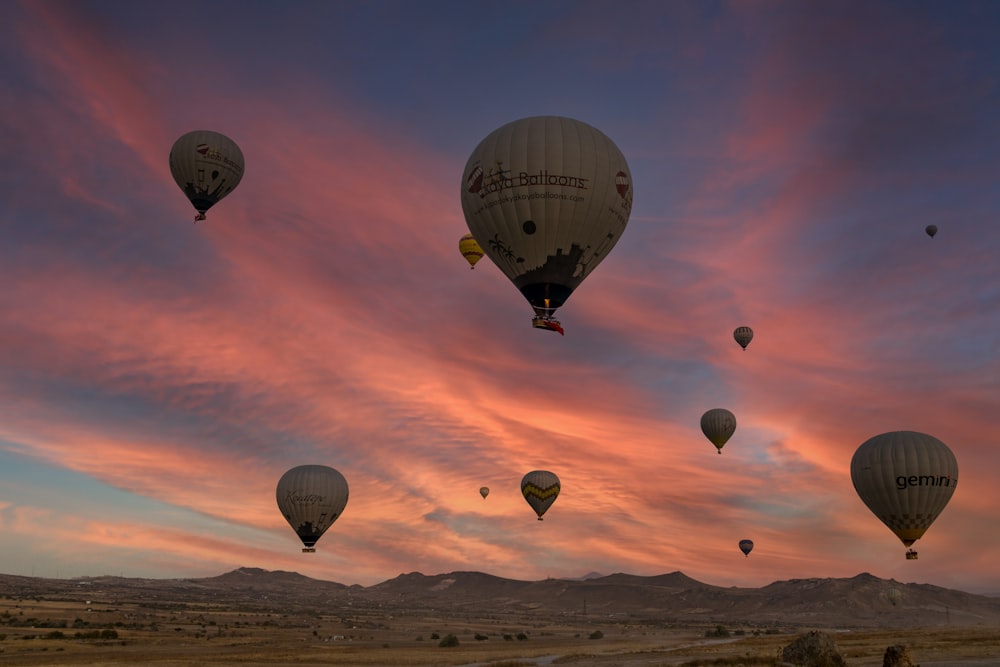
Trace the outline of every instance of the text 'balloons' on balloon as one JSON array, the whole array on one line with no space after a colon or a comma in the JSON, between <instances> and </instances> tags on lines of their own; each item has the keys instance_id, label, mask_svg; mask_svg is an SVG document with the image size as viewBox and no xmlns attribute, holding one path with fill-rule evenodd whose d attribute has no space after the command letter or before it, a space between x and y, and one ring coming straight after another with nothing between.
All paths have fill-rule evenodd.
<instances>
[{"instance_id":1,"label":"text 'balloons' on balloon","mask_svg":"<svg viewBox=\"0 0 1000 667\"><path fill-rule=\"evenodd\" d=\"M471 269L474 269L476 263L483 257L483 253L482 249L472 234L466 234L459 239L459 248L461 253L469 263Z\"/></svg>"},{"instance_id":2,"label":"text 'balloons' on balloon","mask_svg":"<svg viewBox=\"0 0 1000 667\"><path fill-rule=\"evenodd\" d=\"M537 515L538 520L542 520L542 516L555 501L560 492L560 480L554 473L543 470L536 470L525 474L521 482L521 490L526 500Z\"/></svg>"},{"instance_id":3,"label":"text 'balloons' on balloon","mask_svg":"<svg viewBox=\"0 0 1000 667\"><path fill-rule=\"evenodd\" d=\"M913 431L893 431L872 437L859 446L851 460L851 478L858 495L867 507L908 547L921 537L948 503L957 486L958 476L957 461L952 451L940 440L927 434ZM916 551L907 551L907 558L916 559Z\"/></svg>"},{"instance_id":4,"label":"text 'balloons' on balloon","mask_svg":"<svg viewBox=\"0 0 1000 667\"><path fill-rule=\"evenodd\" d=\"M932 224L925 227L925 232L929 237L933 238L937 234L938 230L937 226Z\"/></svg>"},{"instance_id":5,"label":"text 'balloons' on balloon","mask_svg":"<svg viewBox=\"0 0 1000 667\"><path fill-rule=\"evenodd\" d=\"M751 341L754 334L752 329L747 326L741 326L734 329L733 336L737 343L745 350Z\"/></svg>"},{"instance_id":6,"label":"text 'balloons' on balloon","mask_svg":"<svg viewBox=\"0 0 1000 667\"><path fill-rule=\"evenodd\" d=\"M169 155L169 165L172 176L197 211L195 221L204 220L206 211L212 207L236 188L244 175L244 157L238 145L228 137L217 132L205 130L196 130L185 134L175 141Z\"/></svg>"},{"instance_id":7,"label":"text 'balloons' on balloon","mask_svg":"<svg viewBox=\"0 0 1000 667\"><path fill-rule=\"evenodd\" d=\"M700 422L701 429L710 442L717 448L719 455L722 448L735 432L736 426L736 418L732 412L723 408L715 408L707 411L702 415Z\"/></svg>"},{"instance_id":8,"label":"text 'balloons' on balloon","mask_svg":"<svg viewBox=\"0 0 1000 667\"><path fill-rule=\"evenodd\" d=\"M744 539L739 541L738 545L741 552L747 557L752 550L754 546L753 541L748 539Z\"/></svg>"},{"instance_id":9,"label":"text 'balloons' on balloon","mask_svg":"<svg viewBox=\"0 0 1000 667\"><path fill-rule=\"evenodd\" d=\"M461 189L461 204L470 231L487 255L516 286L534 310L533 326L564 333L553 315L618 242L630 217L633 195L629 168L621 151L606 135L586 123L559 116L534 116L508 123L485 137L473 151L465 167Z\"/></svg>"},{"instance_id":10,"label":"text 'balloons' on balloon","mask_svg":"<svg viewBox=\"0 0 1000 667\"><path fill-rule=\"evenodd\" d=\"M338 470L324 465L301 465L291 469L282 475L276 487L276 498L279 509L304 545L303 552L314 552L316 542L339 517L347 504L349 492L347 481Z\"/></svg>"},{"instance_id":11,"label":"text 'balloons' on balloon","mask_svg":"<svg viewBox=\"0 0 1000 667\"><path fill-rule=\"evenodd\" d=\"M489 488L485 486L484 486L479 489L479 492L483 499L486 499L490 492Z\"/></svg>"}]
</instances>

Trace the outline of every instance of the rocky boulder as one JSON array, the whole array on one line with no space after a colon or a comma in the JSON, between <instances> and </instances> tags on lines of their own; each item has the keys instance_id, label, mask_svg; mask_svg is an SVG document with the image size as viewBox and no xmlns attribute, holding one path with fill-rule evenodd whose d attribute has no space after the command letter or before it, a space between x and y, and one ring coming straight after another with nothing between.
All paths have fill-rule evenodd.
<instances>
[{"instance_id":1,"label":"rocky boulder","mask_svg":"<svg viewBox=\"0 0 1000 667\"><path fill-rule=\"evenodd\" d=\"M846 667L847 663L830 634L818 631L811 631L798 637L791 643L783 648L780 653L780 661L783 666L806 667Z\"/></svg>"},{"instance_id":2,"label":"rocky boulder","mask_svg":"<svg viewBox=\"0 0 1000 667\"><path fill-rule=\"evenodd\" d=\"M885 652L883 660L883 667L920 667L914 662L907 649L904 645L894 645L888 647Z\"/></svg>"}]
</instances>

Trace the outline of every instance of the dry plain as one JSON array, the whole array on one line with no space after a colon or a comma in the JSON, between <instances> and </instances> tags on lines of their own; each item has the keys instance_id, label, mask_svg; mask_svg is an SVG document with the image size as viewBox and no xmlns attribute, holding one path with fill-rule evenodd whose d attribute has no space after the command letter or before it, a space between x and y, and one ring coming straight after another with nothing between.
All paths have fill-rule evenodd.
<instances>
[{"instance_id":1,"label":"dry plain","mask_svg":"<svg viewBox=\"0 0 1000 667\"><path fill-rule=\"evenodd\" d=\"M1000 665L1000 623L989 612L995 599L975 595L969 604L983 602L987 613L975 606L961 608L955 592L938 589L929 593L952 596L937 616L905 605L934 607L915 592L899 600L884 600L877 592L871 605L881 607L852 625L849 596L833 601L848 611L847 615L803 616L803 609L825 607L821 599L804 594L824 587L812 582L799 582L799 611L770 590L766 598L775 614L758 614L756 620L688 606L686 614L653 610L625 601L618 582L510 582L475 573L433 576L409 575L369 588L317 582L295 574L242 570L213 579L164 581L105 578L89 580L49 580L5 576L0 583L0 665L152 665L160 667L207 665L282 666L286 665L527 667L537 665L584 665L629 667L727 665L772 665L779 650L808 629L829 631L852 667L880 667L886 646L903 643L922 667L944 667ZM676 598L718 599L719 608L735 608L745 589L720 589L695 582L682 591L663 594ZM584 590L590 602L543 605L545 592L561 599ZM887 586L881 579L823 580L842 587ZM439 646L451 634L458 640L456 646ZM653 587L653 579L638 578L643 590ZM507 591L502 597L488 587L500 585Z\"/></svg>"}]
</instances>

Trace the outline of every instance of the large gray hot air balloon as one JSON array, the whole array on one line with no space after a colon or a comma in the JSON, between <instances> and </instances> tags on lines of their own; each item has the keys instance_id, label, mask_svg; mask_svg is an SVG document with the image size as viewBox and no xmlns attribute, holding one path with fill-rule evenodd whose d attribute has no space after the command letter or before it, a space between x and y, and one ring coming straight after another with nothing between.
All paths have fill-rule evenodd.
<instances>
[{"instance_id":1,"label":"large gray hot air balloon","mask_svg":"<svg viewBox=\"0 0 1000 667\"><path fill-rule=\"evenodd\" d=\"M349 491L347 481L340 472L333 468L322 465L301 465L288 470L279 480L276 490L276 496L278 507L304 545L303 552L314 552L316 543L328 528L338 519L347 504Z\"/></svg>"},{"instance_id":2,"label":"large gray hot air balloon","mask_svg":"<svg viewBox=\"0 0 1000 667\"><path fill-rule=\"evenodd\" d=\"M908 547L921 537L948 503L955 490L958 480L957 460L951 450L940 440L927 434L911 431L895 431L874 436L859 446L851 460L851 478L858 495L868 508ZM916 552L908 549L907 558L916 559Z\"/></svg>"},{"instance_id":3,"label":"large gray hot air balloon","mask_svg":"<svg viewBox=\"0 0 1000 667\"><path fill-rule=\"evenodd\" d=\"M745 350L753 337L753 330L747 326L739 326L734 331L733 336L737 343Z\"/></svg>"},{"instance_id":4,"label":"large gray hot air balloon","mask_svg":"<svg viewBox=\"0 0 1000 667\"><path fill-rule=\"evenodd\" d=\"M633 197L629 168L621 151L607 136L590 125L569 118L554 116L535 116L511 122L490 133L473 151L465 168L461 190L461 204L469 228L485 253L523 294L534 310L533 326L562 333L562 327L554 317L555 312L619 241L629 218Z\"/></svg>"},{"instance_id":5,"label":"large gray hot air balloon","mask_svg":"<svg viewBox=\"0 0 1000 667\"><path fill-rule=\"evenodd\" d=\"M701 428L704 434L717 449L720 455L722 448L734 433L736 428L736 418L732 412L723 408L715 408L707 411L702 415L700 422Z\"/></svg>"},{"instance_id":6,"label":"large gray hot air balloon","mask_svg":"<svg viewBox=\"0 0 1000 667\"><path fill-rule=\"evenodd\" d=\"M195 221L204 220L206 211L231 192L241 181L244 171L244 157L239 147L234 141L222 134L206 130L198 130L184 134L174 143L169 156L169 166L174 179L197 211Z\"/></svg>"},{"instance_id":7,"label":"large gray hot air balloon","mask_svg":"<svg viewBox=\"0 0 1000 667\"><path fill-rule=\"evenodd\" d=\"M560 481L554 473L542 470L528 472L521 480L521 490L527 502L537 514L538 520L542 520L542 516L553 503L560 492Z\"/></svg>"}]
</instances>

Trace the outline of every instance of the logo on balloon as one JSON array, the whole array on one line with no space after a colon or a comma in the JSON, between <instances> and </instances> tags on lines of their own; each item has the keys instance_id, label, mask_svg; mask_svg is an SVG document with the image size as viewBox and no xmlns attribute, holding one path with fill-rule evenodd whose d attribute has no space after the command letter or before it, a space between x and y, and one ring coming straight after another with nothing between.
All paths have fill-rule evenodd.
<instances>
[{"instance_id":1,"label":"logo on balloon","mask_svg":"<svg viewBox=\"0 0 1000 667\"><path fill-rule=\"evenodd\" d=\"M482 187L484 174L482 167L477 164L467 179L467 190L471 193L476 193L480 191Z\"/></svg>"},{"instance_id":2,"label":"logo on balloon","mask_svg":"<svg viewBox=\"0 0 1000 667\"><path fill-rule=\"evenodd\" d=\"M289 490L286 495L286 500L290 502L301 503L319 503L324 502L326 496L312 493L307 493L297 490Z\"/></svg>"},{"instance_id":3,"label":"logo on balloon","mask_svg":"<svg viewBox=\"0 0 1000 667\"><path fill-rule=\"evenodd\" d=\"M618 171L615 178L615 183L616 189L619 195L624 198L628 192L630 187L629 178L627 174L623 171Z\"/></svg>"},{"instance_id":4,"label":"logo on balloon","mask_svg":"<svg viewBox=\"0 0 1000 667\"><path fill-rule=\"evenodd\" d=\"M242 175L243 171L243 165L227 157L221 150L212 148L210 144L202 143L197 145L195 149L197 153L208 159L219 162L233 169L238 175Z\"/></svg>"},{"instance_id":5,"label":"logo on balloon","mask_svg":"<svg viewBox=\"0 0 1000 667\"><path fill-rule=\"evenodd\" d=\"M951 486L952 482L951 476L947 475L915 475L905 476L901 475L896 477L896 485L898 490L904 490L909 487L920 486Z\"/></svg>"},{"instance_id":6,"label":"logo on balloon","mask_svg":"<svg viewBox=\"0 0 1000 667\"><path fill-rule=\"evenodd\" d=\"M552 173L545 169L532 173L524 171L518 172L516 176L512 176L510 170L503 170L500 165L486 173L477 163L466 180L467 191L473 194L478 194L481 199L492 193L497 193L510 189L522 187L566 187L581 190L589 190L589 178ZM616 187L623 198L628 190L628 181L623 172L618 172L623 182L616 178Z\"/></svg>"}]
</instances>

